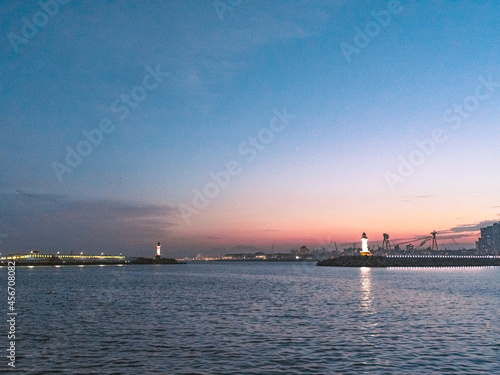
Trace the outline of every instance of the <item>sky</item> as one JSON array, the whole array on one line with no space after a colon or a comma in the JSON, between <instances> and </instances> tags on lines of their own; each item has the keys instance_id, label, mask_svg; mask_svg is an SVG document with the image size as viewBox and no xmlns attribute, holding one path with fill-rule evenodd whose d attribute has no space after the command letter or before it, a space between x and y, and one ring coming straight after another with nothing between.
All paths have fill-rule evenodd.
<instances>
[{"instance_id":1,"label":"sky","mask_svg":"<svg viewBox=\"0 0 500 375\"><path fill-rule=\"evenodd\" d=\"M148 1L116 0L93 2L59 0L25 1L13 0L0 3L0 254L33 250L138 255L153 255L160 240L164 256L208 254L241 245L282 252L305 245L311 248L328 246L331 241L347 246L359 241L365 231L371 244L380 243L387 232L393 241L424 236L436 229L440 246L473 247L481 227L500 220L499 129L500 107L500 9L495 1L306 1L292 0Z\"/></svg>"}]
</instances>

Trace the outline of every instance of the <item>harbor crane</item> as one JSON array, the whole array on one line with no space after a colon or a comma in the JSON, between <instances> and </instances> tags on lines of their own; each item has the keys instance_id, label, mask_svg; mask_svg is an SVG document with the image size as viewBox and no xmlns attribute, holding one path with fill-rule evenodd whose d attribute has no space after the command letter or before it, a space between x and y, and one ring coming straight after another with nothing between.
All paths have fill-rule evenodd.
<instances>
[{"instance_id":1,"label":"harbor crane","mask_svg":"<svg viewBox=\"0 0 500 375\"><path fill-rule=\"evenodd\" d=\"M466 250L465 247L461 246L457 243L453 237L451 237L452 240L459 250Z\"/></svg>"},{"instance_id":2,"label":"harbor crane","mask_svg":"<svg viewBox=\"0 0 500 375\"><path fill-rule=\"evenodd\" d=\"M391 251L391 245L389 239L389 234L385 233L383 235L383 241L382 248L384 252L387 252Z\"/></svg>"},{"instance_id":3,"label":"harbor crane","mask_svg":"<svg viewBox=\"0 0 500 375\"><path fill-rule=\"evenodd\" d=\"M430 233L430 236L426 236L421 238L414 239L406 242L400 243L397 245L402 245L409 244L416 241L422 241L417 247L417 248L421 248L423 246L428 242L431 241L431 251L438 251L438 246L436 236L439 233L434 230L434 231Z\"/></svg>"}]
</instances>

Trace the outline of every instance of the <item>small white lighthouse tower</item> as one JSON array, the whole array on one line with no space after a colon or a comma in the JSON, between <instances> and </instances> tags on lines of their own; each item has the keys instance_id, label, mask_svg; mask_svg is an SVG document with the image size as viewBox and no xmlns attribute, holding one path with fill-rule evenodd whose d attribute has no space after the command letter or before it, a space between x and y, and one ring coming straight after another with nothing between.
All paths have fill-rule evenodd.
<instances>
[{"instance_id":1,"label":"small white lighthouse tower","mask_svg":"<svg viewBox=\"0 0 500 375\"><path fill-rule=\"evenodd\" d=\"M363 232L361 239L362 244L361 255L368 256L368 255L372 255L368 248L367 241L368 241L367 236L365 232Z\"/></svg>"},{"instance_id":2,"label":"small white lighthouse tower","mask_svg":"<svg viewBox=\"0 0 500 375\"><path fill-rule=\"evenodd\" d=\"M156 257L161 257L161 245L159 241L157 244L157 248Z\"/></svg>"}]
</instances>

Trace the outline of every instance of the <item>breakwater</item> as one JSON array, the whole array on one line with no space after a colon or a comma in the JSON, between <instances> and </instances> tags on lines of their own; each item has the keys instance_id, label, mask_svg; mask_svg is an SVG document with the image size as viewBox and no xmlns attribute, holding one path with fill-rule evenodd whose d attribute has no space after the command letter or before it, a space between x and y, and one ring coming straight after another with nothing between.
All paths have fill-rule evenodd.
<instances>
[{"instance_id":1,"label":"breakwater","mask_svg":"<svg viewBox=\"0 0 500 375\"><path fill-rule=\"evenodd\" d=\"M417 256L413 257L385 256L341 256L341 257L318 261L317 266L348 267L466 267L489 266L500 266L500 257L476 256L465 257L443 256Z\"/></svg>"},{"instance_id":2,"label":"breakwater","mask_svg":"<svg viewBox=\"0 0 500 375\"><path fill-rule=\"evenodd\" d=\"M134 259L130 261L130 264L185 264L184 262L180 262L173 258L164 258L160 257L150 258L139 257Z\"/></svg>"},{"instance_id":3,"label":"breakwater","mask_svg":"<svg viewBox=\"0 0 500 375\"><path fill-rule=\"evenodd\" d=\"M173 258L150 258L140 257L136 258L116 257L97 257L99 256L65 259L67 258L60 258L56 256L50 256L46 257L28 258L21 257L17 257L13 259L0 259L0 266L6 266L10 263L15 263L16 266L71 266L94 265L122 265L145 264L186 264Z\"/></svg>"}]
</instances>

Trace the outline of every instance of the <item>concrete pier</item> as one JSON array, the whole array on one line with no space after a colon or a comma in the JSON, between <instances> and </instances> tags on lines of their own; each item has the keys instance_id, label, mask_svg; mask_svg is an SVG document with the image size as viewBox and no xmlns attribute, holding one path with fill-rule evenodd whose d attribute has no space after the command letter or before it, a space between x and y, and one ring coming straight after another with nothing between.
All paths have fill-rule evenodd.
<instances>
[{"instance_id":1,"label":"concrete pier","mask_svg":"<svg viewBox=\"0 0 500 375\"><path fill-rule=\"evenodd\" d=\"M320 266L349 267L466 267L489 266L500 266L500 256L434 256L430 255L428 256L343 256L320 261L316 264Z\"/></svg>"}]
</instances>

